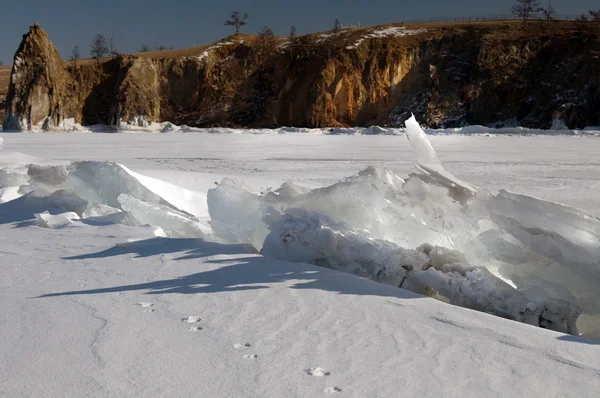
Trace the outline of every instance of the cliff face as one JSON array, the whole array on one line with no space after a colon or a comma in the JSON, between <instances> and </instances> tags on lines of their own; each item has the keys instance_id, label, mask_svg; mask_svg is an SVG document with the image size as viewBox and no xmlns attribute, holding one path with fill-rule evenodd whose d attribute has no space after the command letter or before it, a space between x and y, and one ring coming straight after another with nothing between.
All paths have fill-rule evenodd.
<instances>
[{"instance_id":1,"label":"cliff face","mask_svg":"<svg viewBox=\"0 0 600 398\"><path fill-rule=\"evenodd\" d=\"M547 35L546 30L522 32L507 25L498 29L467 29L463 34L446 37L437 43L430 42L435 48L417 68L420 78L400 97L394 117L403 121L411 110L427 125L453 127L468 124L495 125L519 125L528 127L549 128L559 122L570 128L577 128L600 125L600 29L582 31L571 25L560 26ZM428 74L430 78L422 78Z\"/></svg>"},{"instance_id":2,"label":"cliff face","mask_svg":"<svg viewBox=\"0 0 600 398\"><path fill-rule=\"evenodd\" d=\"M4 129L58 128L66 118L85 124L142 124L153 121L165 121L202 127L219 126L270 127L279 125L317 127L352 125L401 125L412 112L429 127L451 127L469 124L510 124L546 128L561 123L571 128L600 124L600 44L597 28L582 28L570 23L556 23L549 32L541 23L524 32L517 23L491 23L472 25L425 25L421 27L395 26L349 29L288 39L274 39L243 35L234 36L192 53L162 52L115 57L102 63L81 61L78 65L63 62L44 31L36 25L25 36L15 57L7 99Z\"/></svg>"}]
</instances>

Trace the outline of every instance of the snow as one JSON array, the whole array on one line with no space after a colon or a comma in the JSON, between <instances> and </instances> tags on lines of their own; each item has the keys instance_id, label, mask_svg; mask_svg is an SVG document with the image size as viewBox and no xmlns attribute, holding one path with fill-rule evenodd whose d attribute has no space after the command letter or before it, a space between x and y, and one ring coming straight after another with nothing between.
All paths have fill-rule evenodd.
<instances>
[{"instance_id":1,"label":"snow","mask_svg":"<svg viewBox=\"0 0 600 398\"><path fill-rule=\"evenodd\" d=\"M597 323L597 269L600 201L596 194L600 174L593 160L600 154L600 143L595 137L496 137L426 136L416 123L403 135L307 134L4 134L0 156L0 199L0 266L0 396L315 396L334 393L344 396L503 396L591 396L600 388L600 345L594 341L502 319L484 312L515 318L514 308L523 309L523 322L541 322L543 327L568 328L573 304L586 314L577 324L581 332L593 331ZM444 301L480 310L475 311L448 305Z\"/></svg>"},{"instance_id":2,"label":"snow","mask_svg":"<svg viewBox=\"0 0 600 398\"><path fill-rule=\"evenodd\" d=\"M209 56L209 55L208 51L203 51L197 58L200 60L204 59L204 58Z\"/></svg>"},{"instance_id":3,"label":"snow","mask_svg":"<svg viewBox=\"0 0 600 398\"><path fill-rule=\"evenodd\" d=\"M48 211L38 214L34 214L40 227L45 228L54 229L63 228L69 225L72 225L74 220L80 220L79 216L73 212L68 212L56 215L51 215Z\"/></svg>"},{"instance_id":4,"label":"snow","mask_svg":"<svg viewBox=\"0 0 600 398\"><path fill-rule=\"evenodd\" d=\"M328 34L324 33L320 34L317 40L316 39L316 43L320 43L323 42L332 37L334 37L338 36L341 32L337 32L339 33L334 33Z\"/></svg>"},{"instance_id":5,"label":"snow","mask_svg":"<svg viewBox=\"0 0 600 398\"><path fill-rule=\"evenodd\" d=\"M241 40L237 42L231 41L223 42L219 42L203 51L200 55L196 57L198 60L202 60L207 57L208 57L211 51L221 48L221 47L236 44L242 44L244 40Z\"/></svg>"},{"instance_id":6,"label":"snow","mask_svg":"<svg viewBox=\"0 0 600 398\"><path fill-rule=\"evenodd\" d=\"M404 27L390 27L386 28L378 29L372 31L364 36L358 40L352 45L347 47L347 49L354 49L359 47L363 41L377 38L394 37L399 37L415 35L423 33L427 31L426 29L407 29Z\"/></svg>"}]
</instances>

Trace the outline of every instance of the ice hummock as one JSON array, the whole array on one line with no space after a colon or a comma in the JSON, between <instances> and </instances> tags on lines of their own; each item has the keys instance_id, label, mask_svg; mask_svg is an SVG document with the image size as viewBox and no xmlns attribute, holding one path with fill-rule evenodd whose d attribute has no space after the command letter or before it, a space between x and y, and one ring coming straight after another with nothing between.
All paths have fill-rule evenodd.
<instances>
[{"instance_id":1,"label":"ice hummock","mask_svg":"<svg viewBox=\"0 0 600 398\"><path fill-rule=\"evenodd\" d=\"M258 195L227 179L208 192L208 203L213 231L218 238L229 243L251 242L267 257L320 265L436 297L454 304L562 332L578 333L576 322L581 312L597 316L600 312L595 292L600 272L598 265L600 223L597 219L576 209L502 191L493 195L463 181L446 171L416 120L412 118L407 123L407 135L418 159L417 171L405 180L387 169L370 167L329 187L307 190L289 183L272 192Z\"/></svg>"},{"instance_id":2,"label":"ice hummock","mask_svg":"<svg viewBox=\"0 0 600 398\"><path fill-rule=\"evenodd\" d=\"M78 218L95 223L122 223L130 225L151 225L164 231L170 237L196 237L205 238L210 235L210 227L202 223L193 212L198 212L198 216L205 216L206 204L193 202L205 198L204 194L195 192L161 181L135 173L122 165L110 162L97 162L83 161L64 165L52 166L30 164L26 166L26 172L0 170L0 199L9 198L5 201L6 219L0 216L0 221L24 220L35 217L39 225L46 228L62 228Z\"/></svg>"},{"instance_id":3,"label":"ice hummock","mask_svg":"<svg viewBox=\"0 0 600 398\"><path fill-rule=\"evenodd\" d=\"M599 330L600 300L596 294L600 276L600 220L590 215L570 207L504 191L494 195L463 181L446 171L416 120L412 117L407 123L407 135L418 159L415 173L403 178L384 168L369 167L330 186L312 190L287 182L275 191L257 194L235 181L226 178L206 195L138 174L119 164L107 162L76 162L66 165L41 166L34 164L0 172L0 199L8 203L3 204L3 222L12 222L37 217L38 225L50 228L62 228L75 223L122 223L130 225L151 225L169 237L196 237L230 243L252 244L266 257L309 263L342 271L437 298L458 305L558 331L578 334L577 320L581 312L587 316L579 331L589 334ZM210 225L202 220L209 212Z\"/></svg>"}]
</instances>

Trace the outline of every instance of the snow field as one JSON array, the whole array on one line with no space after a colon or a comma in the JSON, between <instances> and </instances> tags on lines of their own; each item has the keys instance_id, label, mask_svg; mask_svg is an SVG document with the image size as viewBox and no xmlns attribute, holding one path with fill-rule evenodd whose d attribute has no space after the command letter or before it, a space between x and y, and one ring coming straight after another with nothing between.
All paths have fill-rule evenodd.
<instances>
[{"instance_id":1,"label":"snow field","mask_svg":"<svg viewBox=\"0 0 600 398\"><path fill-rule=\"evenodd\" d=\"M0 263L3 268L0 295L3 305L0 352L0 395L70 394L100 396L184 396L316 396L333 393L350 396L440 395L585 396L597 391L600 365L595 342L455 307L399 288L400 284L417 292L424 285L446 295L445 300L481 310L499 305L507 311L557 295L571 304L589 303L588 314L595 304L585 298L595 274L597 219L581 210L508 192L486 194L486 186L467 184L446 170L419 130L409 136L418 156L417 175L407 176L414 157L400 142L404 137L364 137L377 140L357 149L352 144L362 137L309 137L272 136L236 137L200 135L203 147L189 145L187 136L169 136L170 145L159 144L157 136L143 136L146 147L140 151L139 138L116 135L117 151L112 136L4 136L0 181L6 200L0 206ZM511 138L541 144L528 152L530 162L539 150L541 162L537 171L528 165L525 175L545 183L543 168L558 162L543 147L547 140L580 140L572 138ZM480 144L439 138L458 148L490 180ZM563 177L582 151L562 151L557 168ZM499 265L486 274L474 258L502 264L516 280L506 284ZM360 165L367 156L391 161L396 170ZM523 158L514 150L501 156L501 163ZM516 296L514 286L524 283L537 287ZM594 211L594 201L584 192L579 199ZM593 192L594 173L587 173L583 182ZM583 139L587 154L595 150L593 139ZM47 139L60 141L64 142L48 151ZM584 329L595 325L593 316L587 316ZM552 262L551 273L537 265ZM291 177L302 183L279 185ZM564 201L572 205L574 197L565 192ZM270 153L264 154L264 142L271 142ZM85 143L77 154L69 148ZM262 146L259 158L251 145ZM464 293L468 296L455 296L453 286ZM548 316L547 322L560 322L559 318ZM561 286L545 281L556 277Z\"/></svg>"}]
</instances>

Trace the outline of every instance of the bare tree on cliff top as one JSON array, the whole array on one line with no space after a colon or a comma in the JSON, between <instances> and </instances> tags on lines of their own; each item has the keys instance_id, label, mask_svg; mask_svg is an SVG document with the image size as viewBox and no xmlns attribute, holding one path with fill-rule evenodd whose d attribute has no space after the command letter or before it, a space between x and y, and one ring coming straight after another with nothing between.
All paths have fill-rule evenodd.
<instances>
[{"instance_id":1,"label":"bare tree on cliff top","mask_svg":"<svg viewBox=\"0 0 600 398\"><path fill-rule=\"evenodd\" d=\"M116 39L114 35L112 36L111 37L109 43L109 54L112 56L118 56L119 54L116 47Z\"/></svg>"},{"instance_id":2,"label":"bare tree on cliff top","mask_svg":"<svg viewBox=\"0 0 600 398\"><path fill-rule=\"evenodd\" d=\"M295 38L296 36L296 27L292 25L290 29L290 32L289 37L291 38Z\"/></svg>"},{"instance_id":3,"label":"bare tree on cliff top","mask_svg":"<svg viewBox=\"0 0 600 398\"><path fill-rule=\"evenodd\" d=\"M150 51L150 47L148 45L144 44L143 44L140 49L139 52L141 53L145 52L149 52Z\"/></svg>"},{"instance_id":4,"label":"bare tree on cliff top","mask_svg":"<svg viewBox=\"0 0 600 398\"><path fill-rule=\"evenodd\" d=\"M576 18L574 23L577 31L586 35L589 35L593 33L595 29L594 16L590 14L590 15L585 13L581 13L581 15Z\"/></svg>"},{"instance_id":5,"label":"bare tree on cliff top","mask_svg":"<svg viewBox=\"0 0 600 398\"><path fill-rule=\"evenodd\" d=\"M334 24L333 31L335 32L339 32L342 28L342 24L340 20L339 19L335 19Z\"/></svg>"},{"instance_id":6,"label":"bare tree on cliff top","mask_svg":"<svg viewBox=\"0 0 600 398\"><path fill-rule=\"evenodd\" d=\"M90 48L90 54L99 64L101 59L105 57L109 54L109 50L106 39L102 35L98 34L93 38Z\"/></svg>"},{"instance_id":7,"label":"bare tree on cliff top","mask_svg":"<svg viewBox=\"0 0 600 398\"><path fill-rule=\"evenodd\" d=\"M76 44L76 46L74 46L72 50L71 57L70 59L76 61L80 59L80 55L79 48Z\"/></svg>"},{"instance_id":8,"label":"bare tree on cliff top","mask_svg":"<svg viewBox=\"0 0 600 398\"><path fill-rule=\"evenodd\" d=\"M523 23L523 28L526 28L529 20L531 19L532 15L543 10L540 5L540 0L516 0L516 4L513 5L511 10L514 15L522 19Z\"/></svg>"},{"instance_id":9,"label":"bare tree on cliff top","mask_svg":"<svg viewBox=\"0 0 600 398\"><path fill-rule=\"evenodd\" d=\"M549 0L547 8L544 8L541 10L545 20L546 20L547 24L548 34L550 30L550 23L555 20L556 16L556 12L554 8L552 6L551 0Z\"/></svg>"},{"instance_id":10,"label":"bare tree on cliff top","mask_svg":"<svg viewBox=\"0 0 600 398\"><path fill-rule=\"evenodd\" d=\"M240 33L241 26L242 27L248 24L247 23L246 21L249 17L250 16L246 13L242 14L240 12L234 11L231 15L229 19L224 22L225 26L234 26L236 30L236 34Z\"/></svg>"},{"instance_id":11,"label":"bare tree on cliff top","mask_svg":"<svg viewBox=\"0 0 600 398\"><path fill-rule=\"evenodd\" d=\"M599 9L595 11L593 10L589 10L589 12L591 19L592 20L596 22L600 22L600 9Z\"/></svg>"},{"instance_id":12,"label":"bare tree on cliff top","mask_svg":"<svg viewBox=\"0 0 600 398\"><path fill-rule=\"evenodd\" d=\"M258 66L264 66L271 55L273 55L275 51L277 42L273 31L270 27L262 26L258 32L256 43L256 58Z\"/></svg>"},{"instance_id":13,"label":"bare tree on cliff top","mask_svg":"<svg viewBox=\"0 0 600 398\"><path fill-rule=\"evenodd\" d=\"M72 50L71 56L70 59L71 62L73 67L77 67L77 64L80 58L79 48L78 46L74 46Z\"/></svg>"}]
</instances>

